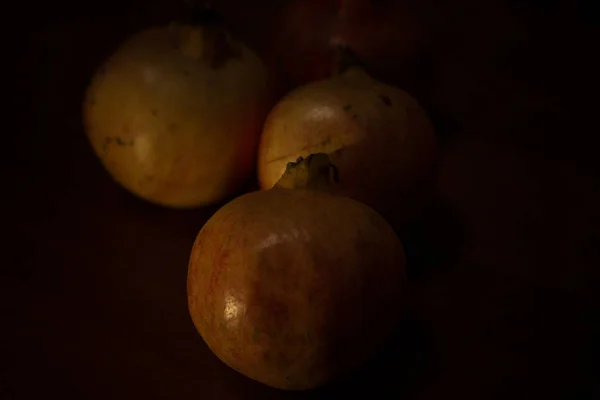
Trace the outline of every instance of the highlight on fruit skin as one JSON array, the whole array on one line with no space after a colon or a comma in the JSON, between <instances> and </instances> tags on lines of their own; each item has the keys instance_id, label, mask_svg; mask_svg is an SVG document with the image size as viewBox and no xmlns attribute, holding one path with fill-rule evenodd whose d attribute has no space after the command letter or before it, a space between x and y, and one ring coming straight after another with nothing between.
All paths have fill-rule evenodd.
<instances>
[{"instance_id":1,"label":"highlight on fruit skin","mask_svg":"<svg viewBox=\"0 0 600 400\"><path fill-rule=\"evenodd\" d=\"M264 125L260 143L257 167L260 186L264 189L272 188L285 169L286 163L315 152L327 153L339 170L341 193L370 205L391 221L406 221L419 214L419 209L429 194L431 182L437 166L437 142L433 128L425 112L414 98L399 88L385 84L374 79L361 68L351 64L338 75L297 88L282 99L271 111Z\"/></svg>"},{"instance_id":2,"label":"highlight on fruit skin","mask_svg":"<svg viewBox=\"0 0 600 400\"><path fill-rule=\"evenodd\" d=\"M83 110L85 131L96 154L113 178L132 193L148 201L168 207L183 208L200 206L221 201L239 190L253 172L261 127L273 101L272 85L267 70L256 54L218 25L202 26L182 24L173 24L145 29L126 40L95 74L86 92Z\"/></svg>"},{"instance_id":3,"label":"highlight on fruit skin","mask_svg":"<svg viewBox=\"0 0 600 400\"><path fill-rule=\"evenodd\" d=\"M393 333L402 318L405 299L405 258L402 245L388 223L373 209L355 200L336 194L334 169L327 155L319 154L292 162L273 189L245 194L222 207L200 230L191 252L187 283L189 311L195 327L214 354L232 368L248 377L273 387L288 390L301 390L315 388L358 367L369 359Z\"/></svg>"}]
</instances>

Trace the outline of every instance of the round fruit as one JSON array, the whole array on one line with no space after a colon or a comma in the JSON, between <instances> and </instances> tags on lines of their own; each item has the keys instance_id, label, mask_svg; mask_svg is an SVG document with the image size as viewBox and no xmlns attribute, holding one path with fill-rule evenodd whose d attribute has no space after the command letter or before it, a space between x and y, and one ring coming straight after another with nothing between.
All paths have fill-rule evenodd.
<instances>
[{"instance_id":1,"label":"round fruit","mask_svg":"<svg viewBox=\"0 0 600 400\"><path fill-rule=\"evenodd\" d=\"M437 144L431 123L417 101L404 91L373 79L360 68L351 67L339 76L300 87L283 98L271 112L265 124L259 149L258 174L261 188L270 189L285 170L287 163L311 153L321 152L329 154L332 161L339 169L341 193L366 203L394 222L410 219L415 213L427 192L427 186L435 168L437 152Z\"/></svg>"},{"instance_id":2,"label":"round fruit","mask_svg":"<svg viewBox=\"0 0 600 400\"><path fill-rule=\"evenodd\" d=\"M345 0L296 0L288 3L282 12L276 29L279 34L275 35L269 55L277 59L289 84L293 87L330 76L336 66L336 47L342 45L351 49L372 71L387 79L395 79L399 72L417 54L417 50L424 40L424 33L413 12L407 5L397 1Z\"/></svg>"},{"instance_id":3,"label":"round fruit","mask_svg":"<svg viewBox=\"0 0 600 400\"><path fill-rule=\"evenodd\" d=\"M214 7L227 17L230 26L259 51L271 67L281 75L284 86L293 88L317 80L329 77L336 68L336 48L340 45L351 48L376 76L392 82L405 81L414 75L408 70L427 41L426 31L417 17L417 7L404 1L374 0L261 0L243 3L238 0L221 0L214 2ZM261 29L247 21L260 22Z\"/></svg>"},{"instance_id":4,"label":"round fruit","mask_svg":"<svg viewBox=\"0 0 600 400\"><path fill-rule=\"evenodd\" d=\"M93 148L106 168L118 182L135 194L149 201L170 207L192 207L220 201L238 190L254 169L256 150L261 127L272 103L272 97L266 68L255 54L220 28L172 24L168 26L148 29L136 34L124 43L96 73L87 91L84 107L84 119L86 131Z\"/></svg>"},{"instance_id":5,"label":"round fruit","mask_svg":"<svg viewBox=\"0 0 600 400\"><path fill-rule=\"evenodd\" d=\"M248 377L277 388L296 390L313 388L364 363L397 326L402 315L405 279L405 258L402 246L392 229L380 215L366 205L346 197L338 196L329 190L330 166L328 155L318 154L291 164L275 188L243 195L224 206L202 228L192 249L188 274L188 297L190 314L197 329L209 347L222 361Z\"/></svg>"}]
</instances>

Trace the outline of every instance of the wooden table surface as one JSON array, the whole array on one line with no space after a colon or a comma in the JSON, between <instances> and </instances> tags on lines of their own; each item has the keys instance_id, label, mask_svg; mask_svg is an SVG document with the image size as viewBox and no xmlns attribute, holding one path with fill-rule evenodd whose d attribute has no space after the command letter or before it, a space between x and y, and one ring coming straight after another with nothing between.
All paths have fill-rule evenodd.
<instances>
[{"instance_id":1,"label":"wooden table surface","mask_svg":"<svg viewBox=\"0 0 600 400\"><path fill-rule=\"evenodd\" d=\"M409 314L398 334L374 360L352 376L313 392L289 393L262 386L229 369L212 354L195 331L188 314L185 289L188 255L197 231L216 208L181 212L164 209L141 202L113 183L94 156L83 134L79 117L82 94L94 68L125 35L149 23L165 21L171 11L160 1L107 1L100 6L22 3L3 18L17 25L3 54L11 54L4 64L13 69L5 77L13 107L3 135L3 197L5 214L2 273L2 363L0 397L10 399L58 397L80 399L317 399L354 394L370 398L441 399L587 398L593 388L594 341L598 341L597 271L600 266L598 246L600 218L598 98L597 23L584 8L557 1L543 7L536 2L456 0L453 6L434 0L423 1L422 22L432 33L434 45L429 50L429 66L415 82L426 82L417 94L431 113L444 147L434 205L426 218L405 233L411 276Z\"/></svg>"}]
</instances>

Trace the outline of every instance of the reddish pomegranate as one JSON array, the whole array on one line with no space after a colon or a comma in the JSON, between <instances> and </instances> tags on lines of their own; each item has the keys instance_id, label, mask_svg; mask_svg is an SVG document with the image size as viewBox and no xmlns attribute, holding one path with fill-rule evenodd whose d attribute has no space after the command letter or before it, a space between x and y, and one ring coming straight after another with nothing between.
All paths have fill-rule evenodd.
<instances>
[{"instance_id":1,"label":"reddish pomegranate","mask_svg":"<svg viewBox=\"0 0 600 400\"><path fill-rule=\"evenodd\" d=\"M350 198L337 195L330 181L333 176L328 155L317 153L290 165L275 188L243 195L224 206L201 228L191 253L188 276L188 297L190 314L197 329L211 350L224 362L244 375L273 387L294 390L314 388L356 367L366 361L396 327L402 315L405 279L405 259L402 246L389 224L371 208Z\"/></svg>"},{"instance_id":2,"label":"reddish pomegranate","mask_svg":"<svg viewBox=\"0 0 600 400\"><path fill-rule=\"evenodd\" d=\"M282 15L279 26L275 30L271 56L278 59L290 86L294 87L312 81L328 77L336 67L336 47L342 45L349 48L368 66L370 71L381 77L388 78L413 56L423 38L423 34L413 12L403 2L378 2L370 0L339 0L335 1L305 0L291 2Z\"/></svg>"},{"instance_id":3,"label":"reddish pomegranate","mask_svg":"<svg viewBox=\"0 0 600 400\"><path fill-rule=\"evenodd\" d=\"M425 32L419 22L413 9L404 1L382 0L292 0L284 2L271 0L264 0L247 4L236 0L214 1L214 6L226 16L235 31L248 40L274 69L282 75L286 87L294 87L330 76L337 66L337 48L341 45L352 50L376 77L394 81L398 74L413 57L424 42Z\"/></svg>"}]
</instances>

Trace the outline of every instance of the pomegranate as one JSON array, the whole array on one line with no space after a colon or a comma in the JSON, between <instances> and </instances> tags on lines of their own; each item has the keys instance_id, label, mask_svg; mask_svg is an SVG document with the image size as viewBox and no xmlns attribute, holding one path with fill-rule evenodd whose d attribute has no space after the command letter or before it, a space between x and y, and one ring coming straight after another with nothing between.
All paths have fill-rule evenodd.
<instances>
[{"instance_id":1,"label":"pomegranate","mask_svg":"<svg viewBox=\"0 0 600 400\"><path fill-rule=\"evenodd\" d=\"M379 77L393 80L406 63L413 58L424 41L425 35L414 13L404 2L398 2L363 0L302 0L292 2L283 10L279 23L274 30L273 43L270 54L279 64L290 86L294 87L317 80L329 77L336 68L336 48L341 45L349 48Z\"/></svg>"},{"instance_id":2,"label":"pomegranate","mask_svg":"<svg viewBox=\"0 0 600 400\"><path fill-rule=\"evenodd\" d=\"M293 88L317 80L329 77L336 68L337 46L349 47L378 78L405 85L411 82L406 76L412 77L413 61L426 43L427 33L417 16L415 5L407 1L385 0L291 0L283 2L278 0L262 0L251 2L242 2L238 0L221 0L212 2L215 9L226 16L230 27L259 51L272 69L280 75L283 87Z\"/></svg>"},{"instance_id":3,"label":"pomegranate","mask_svg":"<svg viewBox=\"0 0 600 400\"><path fill-rule=\"evenodd\" d=\"M372 78L361 68L351 67L338 76L306 85L291 92L274 107L266 121L260 143L258 161L258 175L261 188L268 189L272 187L285 170L287 163L314 152L328 153L339 170L341 193L370 205L394 224L402 224L416 216L428 195L428 186L435 170L437 154L437 145L432 126L423 110L414 98L398 88L384 84Z\"/></svg>"},{"instance_id":4,"label":"pomegranate","mask_svg":"<svg viewBox=\"0 0 600 400\"><path fill-rule=\"evenodd\" d=\"M402 246L391 227L377 212L362 203L336 194L331 165L327 154L316 154L291 164L273 189L243 195L221 208L199 232L191 253L187 282L190 313L195 326L211 350L225 363L246 376L276 388L295 390L314 388L358 366L368 359L396 327L402 315L405 279L405 258Z\"/></svg>"},{"instance_id":5,"label":"pomegranate","mask_svg":"<svg viewBox=\"0 0 600 400\"><path fill-rule=\"evenodd\" d=\"M257 145L261 127L273 101L267 70L257 55L218 26L205 27L177 24L147 29L128 39L96 73L87 91L83 111L86 133L95 152L114 179L134 194L151 202L172 207L193 207L221 201L239 189L254 170Z\"/></svg>"}]
</instances>

